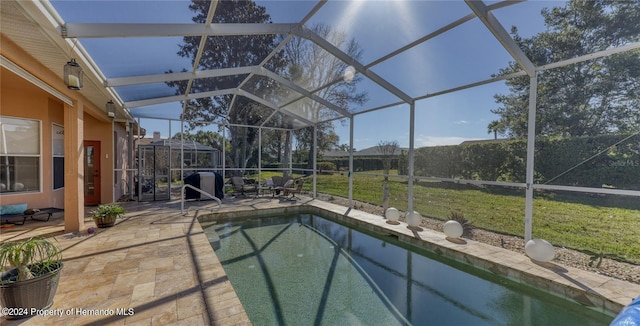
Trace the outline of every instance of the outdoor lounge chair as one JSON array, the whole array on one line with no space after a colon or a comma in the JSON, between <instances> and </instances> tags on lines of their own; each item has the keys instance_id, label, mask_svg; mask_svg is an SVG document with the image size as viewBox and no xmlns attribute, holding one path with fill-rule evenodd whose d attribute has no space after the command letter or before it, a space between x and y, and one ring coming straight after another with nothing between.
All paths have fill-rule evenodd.
<instances>
[{"instance_id":1,"label":"outdoor lounge chair","mask_svg":"<svg viewBox=\"0 0 640 326\"><path fill-rule=\"evenodd\" d=\"M6 214L4 213L0 214L0 220L4 223L18 225L24 225L28 216L31 220L44 222L49 221L53 213L63 211L63 209L53 208L43 208L41 209L27 209L20 213L12 213Z\"/></svg>"},{"instance_id":2,"label":"outdoor lounge chair","mask_svg":"<svg viewBox=\"0 0 640 326\"><path fill-rule=\"evenodd\" d=\"M233 176L235 177L231 177L231 183L234 196L235 195L239 194L244 195L247 193L252 193L252 192L257 194L258 190L258 188L257 184L251 184L245 183L245 182L243 178L239 176Z\"/></svg>"},{"instance_id":3,"label":"outdoor lounge chair","mask_svg":"<svg viewBox=\"0 0 640 326\"><path fill-rule=\"evenodd\" d=\"M284 196L288 196L290 194L293 196L290 198L294 198L296 193L301 193L304 182L304 179L300 178L300 179L295 180L292 185L292 187L285 187L283 191L284 192Z\"/></svg>"}]
</instances>

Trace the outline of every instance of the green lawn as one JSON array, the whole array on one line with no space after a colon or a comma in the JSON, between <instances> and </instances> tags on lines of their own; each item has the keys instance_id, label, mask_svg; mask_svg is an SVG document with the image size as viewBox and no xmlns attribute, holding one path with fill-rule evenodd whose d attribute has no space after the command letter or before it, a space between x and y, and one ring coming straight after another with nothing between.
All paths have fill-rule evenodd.
<instances>
[{"instance_id":1,"label":"green lawn","mask_svg":"<svg viewBox=\"0 0 640 326\"><path fill-rule=\"evenodd\" d=\"M621 260L640 264L640 201L636 198L584 194L537 192L534 199L533 230L533 237L546 239L557 246L563 246L579 250L620 256ZM446 220L452 211L462 212L477 227L501 233L523 237L524 233L525 192L521 189L510 189L495 187L485 187L419 180L414 183L414 208L424 216ZM355 200L382 205L382 177L357 174L354 178L354 186L353 195ZM344 197L348 197L348 178L346 174L318 175L317 184L318 192ZM407 207L407 179L393 176L390 179L390 205L404 211ZM305 186L308 191L311 187L309 181Z\"/></svg>"}]
</instances>

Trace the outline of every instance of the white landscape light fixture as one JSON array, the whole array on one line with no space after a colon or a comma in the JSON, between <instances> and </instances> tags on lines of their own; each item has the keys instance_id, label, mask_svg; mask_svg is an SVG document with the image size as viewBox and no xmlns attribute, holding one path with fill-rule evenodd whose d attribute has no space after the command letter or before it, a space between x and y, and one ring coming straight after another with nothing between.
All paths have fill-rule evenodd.
<instances>
[{"instance_id":1,"label":"white landscape light fixture","mask_svg":"<svg viewBox=\"0 0 640 326\"><path fill-rule=\"evenodd\" d=\"M446 236L453 239L456 239L461 237L464 231L462 225L458 222L454 220L448 220L444 225L443 230Z\"/></svg>"},{"instance_id":2,"label":"white landscape light fixture","mask_svg":"<svg viewBox=\"0 0 640 326\"><path fill-rule=\"evenodd\" d=\"M419 228L419 225L420 227L422 221L422 217L420 213L416 211L414 211L406 214L406 221L409 227L414 228Z\"/></svg>"},{"instance_id":3,"label":"white landscape light fixture","mask_svg":"<svg viewBox=\"0 0 640 326\"><path fill-rule=\"evenodd\" d=\"M400 214L399 210L393 207L389 207L385 212L385 215L387 219L387 223L390 224L399 224L398 220L400 216Z\"/></svg>"},{"instance_id":4,"label":"white landscape light fixture","mask_svg":"<svg viewBox=\"0 0 640 326\"><path fill-rule=\"evenodd\" d=\"M116 107L113 101L111 100L110 100L106 103L106 107L107 115L112 119L116 117Z\"/></svg>"},{"instance_id":5,"label":"white landscape light fixture","mask_svg":"<svg viewBox=\"0 0 640 326\"><path fill-rule=\"evenodd\" d=\"M74 90L80 90L83 86L83 74L82 69L78 63L73 58L65 64L64 69L64 81L68 88Z\"/></svg>"},{"instance_id":6,"label":"white landscape light fixture","mask_svg":"<svg viewBox=\"0 0 640 326\"><path fill-rule=\"evenodd\" d=\"M536 261L543 262L548 262L552 260L555 256L554 246L547 241L543 239L530 239L525 245L525 251L528 256L532 259Z\"/></svg>"}]
</instances>

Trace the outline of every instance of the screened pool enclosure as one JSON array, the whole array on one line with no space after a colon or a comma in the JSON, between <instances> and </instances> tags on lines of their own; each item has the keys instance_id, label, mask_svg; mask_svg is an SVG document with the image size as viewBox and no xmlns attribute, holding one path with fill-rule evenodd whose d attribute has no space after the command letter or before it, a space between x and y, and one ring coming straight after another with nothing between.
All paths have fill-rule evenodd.
<instances>
[{"instance_id":1,"label":"screened pool enclosure","mask_svg":"<svg viewBox=\"0 0 640 326\"><path fill-rule=\"evenodd\" d=\"M137 165L140 167L137 175L142 182L136 184L136 188L139 192L138 198L143 201L154 200L167 200L171 198L172 190L178 194L184 177L202 171L222 171L222 158L220 150L193 141L164 139L152 142L146 145L138 145Z\"/></svg>"},{"instance_id":2,"label":"screened pool enclosure","mask_svg":"<svg viewBox=\"0 0 640 326\"><path fill-rule=\"evenodd\" d=\"M165 140L200 133L214 138L224 163L214 170L225 174L244 173L260 179L265 172L305 174L313 197L321 192L370 202L445 219L451 211L463 210L469 218L484 216L497 229L509 227L522 237L569 238L562 230L568 210L592 223L585 230L611 240L612 246L637 242L623 232L640 218L640 153L638 130L640 119L640 31L638 1L464 1L205 1L113 2L61 1L17 2L20 10L47 17L53 29L66 39L65 49L85 69L87 85L108 92L125 115L119 120L138 123L148 130L161 130ZM353 154L347 171L334 171L332 176L318 175L318 165L327 149L352 152L387 142L395 143L404 150L397 171L353 171ZM186 155L171 171L188 171ZM169 179L169 171L156 168L146 171ZM640 260L640 248L633 247L625 253ZM326 190L338 182L344 185L333 192ZM390 195L383 203L383 183ZM583 211L570 208L575 204L586 205Z\"/></svg>"}]
</instances>

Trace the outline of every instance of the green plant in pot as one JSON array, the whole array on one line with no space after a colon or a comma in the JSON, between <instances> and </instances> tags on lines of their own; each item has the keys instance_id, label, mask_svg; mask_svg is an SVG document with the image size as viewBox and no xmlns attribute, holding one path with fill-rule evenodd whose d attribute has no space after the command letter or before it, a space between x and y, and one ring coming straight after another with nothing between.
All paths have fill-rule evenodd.
<instances>
[{"instance_id":1,"label":"green plant in pot","mask_svg":"<svg viewBox=\"0 0 640 326\"><path fill-rule=\"evenodd\" d=\"M33 237L27 240L11 242L5 242L0 245L0 265L2 272L0 283L0 303L4 308L3 313L7 319L17 319L29 317L38 310L49 308L53 303L53 298L57 289L61 269L63 268L62 255L58 247L48 240L40 237Z\"/></svg>"},{"instance_id":2,"label":"green plant in pot","mask_svg":"<svg viewBox=\"0 0 640 326\"><path fill-rule=\"evenodd\" d=\"M123 216L126 210L120 205L116 203L110 203L108 204L102 204L92 211L91 212L91 216L96 224L97 227L102 228L110 227L114 225L117 218L119 218Z\"/></svg>"}]
</instances>

